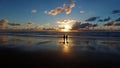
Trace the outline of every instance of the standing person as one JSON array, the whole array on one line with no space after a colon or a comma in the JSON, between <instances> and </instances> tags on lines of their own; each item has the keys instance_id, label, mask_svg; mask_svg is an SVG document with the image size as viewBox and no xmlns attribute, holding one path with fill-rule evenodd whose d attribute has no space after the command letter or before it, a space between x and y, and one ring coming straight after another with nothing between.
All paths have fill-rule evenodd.
<instances>
[{"instance_id":1,"label":"standing person","mask_svg":"<svg viewBox=\"0 0 120 68\"><path fill-rule=\"evenodd\" d=\"M68 45L68 35L66 35L66 42Z\"/></svg>"},{"instance_id":2,"label":"standing person","mask_svg":"<svg viewBox=\"0 0 120 68\"><path fill-rule=\"evenodd\" d=\"M63 37L65 40L66 36L65 33Z\"/></svg>"},{"instance_id":3,"label":"standing person","mask_svg":"<svg viewBox=\"0 0 120 68\"><path fill-rule=\"evenodd\" d=\"M63 37L64 41L63 44L67 43L66 42L66 36L65 33Z\"/></svg>"},{"instance_id":4,"label":"standing person","mask_svg":"<svg viewBox=\"0 0 120 68\"><path fill-rule=\"evenodd\" d=\"M65 38L68 39L68 35L66 35Z\"/></svg>"}]
</instances>

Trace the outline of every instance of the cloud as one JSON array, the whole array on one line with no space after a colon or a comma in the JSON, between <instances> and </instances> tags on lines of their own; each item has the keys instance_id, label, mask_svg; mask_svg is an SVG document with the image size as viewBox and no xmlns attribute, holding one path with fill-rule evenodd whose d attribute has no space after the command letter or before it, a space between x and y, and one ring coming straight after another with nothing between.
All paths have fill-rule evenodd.
<instances>
[{"instance_id":1,"label":"cloud","mask_svg":"<svg viewBox=\"0 0 120 68\"><path fill-rule=\"evenodd\" d=\"M105 18L103 21L105 22L111 20L111 17L107 17L109 18Z\"/></svg>"},{"instance_id":2,"label":"cloud","mask_svg":"<svg viewBox=\"0 0 120 68\"><path fill-rule=\"evenodd\" d=\"M64 10L63 9L62 7L57 7L55 10L58 12L56 13L60 13Z\"/></svg>"},{"instance_id":3,"label":"cloud","mask_svg":"<svg viewBox=\"0 0 120 68\"><path fill-rule=\"evenodd\" d=\"M55 9L50 11L46 11L43 13L48 14L49 14L54 16L62 12L63 10L63 8L62 7L59 7L55 8Z\"/></svg>"},{"instance_id":4,"label":"cloud","mask_svg":"<svg viewBox=\"0 0 120 68\"><path fill-rule=\"evenodd\" d=\"M34 9L30 12L35 13L37 13L37 11L38 10Z\"/></svg>"},{"instance_id":5,"label":"cloud","mask_svg":"<svg viewBox=\"0 0 120 68\"><path fill-rule=\"evenodd\" d=\"M42 27L46 29L54 28L54 25L50 23L45 23L47 24L43 24Z\"/></svg>"},{"instance_id":6,"label":"cloud","mask_svg":"<svg viewBox=\"0 0 120 68\"><path fill-rule=\"evenodd\" d=\"M0 19L0 23L7 23L9 21L6 19L2 19L1 21Z\"/></svg>"},{"instance_id":7,"label":"cloud","mask_svg":"<svg viewBox=\"0 0 120 68\"><path fill-rule=\"evenodd\" d=\"M76 20L70 19L65 19L63 20L57 21L58 27L58 28L62 29L65 28L69 29L67 28L71 29L73 24L77 21ZM67 26L67 27L66 28L66 26Z\"/></svg>"},{"instance_id":8,"label":"cloud","mask_svg":"<svg viewBox=\"0 0 120 68\"><path fill-rule=\"evenodd\" d=\"M70 14L71 12L71 7L68 5L64 4L63 7L66 14Z\"/></svg>"},{"instance_id":9,"label":"cloud","mask_svg":"<svg viewBox=\"0 0 120 68\"><path fill-rule=\"evenodd\" d=\"M116 22L112 21L110 22L109 22L103 25L106 26L111 26L116 24Z\"/></svg>"},{"instance_id":10,"label":"cloud","mask_svg":"<svg viewBox=\"0 0 120 68\"><path fill-rule=\"evenodd\" d=\"M48 11L44 11L45 14L48 14Z\"/></svg>"},{"instance_id":11,"label":"cloud","mask_svg":"<svg viewBox=\"0 0 120 68\"><path fill-rule=\"evenodd\" d=\"M99 17L91 17L87 19L84 21L93 22L91 21L96 21Z\"/></svg>"},{"instance_id":12,"label":"cloud","mask_svg":"<svg viewBox=\"0 0 120 68\"><path fill-rule=\"evenodd\" d=\"M69 19L65 19L63 20L57 21L58 24L68 24L76 22L76 20Z\"/></svg>"},{"instance_id":13,"label":"cloud","mask_svg":"<svg viewBox=\"0 0 120 68\"><path fill-rule=\"evenodd\" d=\"M120 26L120 23L118 22L113 21L109 22L103 25L106 26L114 26L112 25L116 26Z\"/></svg>"},{"instance_id":14,"label":"cloud","mask_svg":"<svg viewBox=\"0 0 120 68\"><path fill-rule=\"evenodd\" d=\"M72 29L75 30L79 29L80 27L81 22L76 22L72 25Z\"/></svg>"},{"instance_id":15,"label":"cloud","mask_svg":"<svg viewBox=\"0 0 120 68\"><path fill-rule=\"evenodd\" d=\"M120 16L119 18L114 21L120 21Z\"/></svg>"},{"instance_id":16,"label":"cloud","mask_svg":"<svg viewBox=\"0 0 120 68\"><path fill-rule=\"evenodd\" d=\"M69 0L71 4L63 4L63 7L66 14L70 14L71 13L73 8L75 7L75 2L74 4L75 0Z\"/></svg>"},{"instance_id":17,"label":"cloud","mask_svg":"<svg viewBox=\"0 0 120 68\"><path fill-rule=\"evenodd\" d=\"M116 14L120 13L120 10L114 10L113 9L112 14Z\"/></svg>"},{"instance_id":18,"label":"cloud","mask_svg":"<svg viewBox=\"0 0 120 68\"><path fill-rule=\"evenodd\" d=\"M111 17L110 17L103 19L99 19L98 22L104 22L112 20L111 19Z\"/></svg>"},{"instance_id":19,"label":"cloud","mask_svg":"<svg viewBox=\"0 0 120 68\"><path fill-rule=\"evenodd\" d=\"M105 20L99 19L98 22L103 22Z\"/></svg>"},{"instance_id":20,"label":"cloud","mask_svg":"<svg viewBox=\"0 0 120 68\"><path fill-rule=\"evenodd\" d=\"M84 24L80 24L80 28L92 27L93 25L94 24L86 23L82 23Z\"/></svg>"},{"instance_id":21,"label":"cloud","mask_svg":"<svg viewBox=\"0 0 120 68\"><path fill-rule=\"evenodd\" d=\"M55 10L50 10L52 11L48 12L48 14L55 15L57 15L59 13Z\"/></svg>"},{"instance_id":22,"label":"cloud","mask_svg":"<svg viewBox=\"0 0 120 68\"><path fill-rule=\"evenodd\" d=\"M77 30L81 28L92 27L96 27L98 25L96 24L87 23L75 22L72 27L73 30Z\"/></svg>"},{"instance_id":23,"label":"cloud","mask_svg":"<svg viewBox=\"0 0 120 68\"><path fill-rule=\"evenodd\" d=\"M7 19L4 19L0 20L0 26L6 26L4 25L8 24L8 20Z\"/></svg>"},{"instance_id":24,"label":"cloud","mask_svg":"<svg viewBox=\"0 0 120 68\"><path fill-rule=\"evenodd\" d=\"M9 25L14 26L20 26L22 24L14 23L9 23Z\"/></svg>"},{"instance_id":25,"label":"cloud","mask_svg":"<svg viewBox=\"0 0 120 68\"><path fill-rule=\"evenodd\" d=\"M120 26L120 23L116 23L115 26Z\"/></svg>"},{"instance_id":26,"label":"cloud","mask_svg":"<svg viewBox=\"0 0 120 68\"><path fill-rule=\"evenodd\" d=\"M70 8L74 8L75 7L75 3L71 3L73 4L70 4Z\"/></svg>"},{"instance_id":27,"label":"cloud","mask_svg":"<svg viewBox=\"0 0 120 68\"><path fill-rule=\"evenodd\" d=\"M86 12L82 10L81 11L80 9L80 14L82 14Z\"/></svg>"},{"instance_id":28,"label":"cloud","mask_svg":"<svg viewBox=\"0 0 120 68\"><path fill-rule=\"evenodd\" d=\"M74 9L75 5L73 2L72 4L68 5L67 4L63 4L63 7L66 14L70 14L72 10L73 7Z\"/></svg>"},{"instance_id":29,"label":"cloud","mask_svg":"<svg viewBox=\"0 0 120 68\"><path fill-rule=\"evenodd\" d=\"M31 22L26 23L27 26L32 26L34 23L30 21Z\"/></svg>"},{"instance_id":30,"label":"cloud","mask_svg":"<svg viewBox=\"0 0 120 68\"><path fill-rule=\"evenodd\" d=\"M72 4L63 4L63 6L62 7L58 7L52 10L48 11L44 11L45 14L49 14L54 16L60 14L58 13L64 12L66 14L70 14L72 12L72 8L76 7L75 6L75 3L73 1L75 0L70 0L70 3Z\"/></svg>"}]
</instances>

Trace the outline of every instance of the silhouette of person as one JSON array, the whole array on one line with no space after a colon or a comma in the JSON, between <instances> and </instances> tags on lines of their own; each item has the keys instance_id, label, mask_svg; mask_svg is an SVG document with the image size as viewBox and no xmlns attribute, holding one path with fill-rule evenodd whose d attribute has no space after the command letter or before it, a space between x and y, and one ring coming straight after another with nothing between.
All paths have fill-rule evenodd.
<instances>
[{"instance_id":1,"label":"silhouette of person","mask_svg":"<svg viewBox=\"0 0 120 68\"><path fill-rule=\"evenodd\" d=\"M66 41L68 45L68 35L66 35Z\"/></svg>"},{"instance_id":2,"label":"silhouette of person","mask_svg":"<svg viewBox=\"0 0 120 68\"><path fill-rule=\"evenodd\" d=\"M66 35L66 39L68 39L68 35Z\"/></svg>"},{"instance_id":3,"label":"silhouette of person","mask_svg":"<svg viewBox=\"0 0 120 68\"><path fill-rule=\"evenodd\" d=\"M65 40L66 36L65 33L63 37Z\"/></svg>"}]
</instances>

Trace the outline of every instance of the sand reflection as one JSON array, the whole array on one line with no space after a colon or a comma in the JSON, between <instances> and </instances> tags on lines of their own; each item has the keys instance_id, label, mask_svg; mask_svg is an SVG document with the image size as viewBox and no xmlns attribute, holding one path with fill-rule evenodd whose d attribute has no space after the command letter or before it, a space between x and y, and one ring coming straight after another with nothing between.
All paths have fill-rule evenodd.
<instances>
[{"instance_id":1,"label":"sand reflection","mask_svg":"<svg viewBox=\"0 0 120 68\"><path fill-rule=\"evenodd\" d=\"M7 44L8 42L8 36L4 35L1 36L0 34L0 44L3 45Z\"/></svg>"},{"instance_id":2,"label":"sand reflection","mask_svg":"<svg viewBox=\"0 0 120 68\"><path fill-rule=\"evenodd\" d=\"M68 36L69 35L64 35L63 38L60 38L59 43L59 44L62 49L63 54L69 54L71 52L70 48L71 44L70 46L70 40Z\"/></svg>"}]
</instances>

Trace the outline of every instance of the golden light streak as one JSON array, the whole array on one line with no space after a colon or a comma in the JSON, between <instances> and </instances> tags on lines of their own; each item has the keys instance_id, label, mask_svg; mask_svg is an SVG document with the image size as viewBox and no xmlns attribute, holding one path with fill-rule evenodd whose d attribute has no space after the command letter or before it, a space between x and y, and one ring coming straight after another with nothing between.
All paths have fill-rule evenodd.
<instances>
[{"instance_id":1,"label":"golden light streak","mask_svg":"<svg viewBox=\"0 0 120 68\"><path fill-rule=\"evenodd\" d=\"M64 41L63 50L64 53L69 53L69 48L68 41L65 37Z\"/></svg>"}]
</instances>

